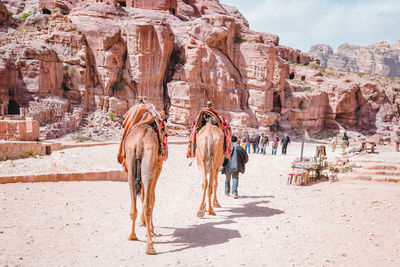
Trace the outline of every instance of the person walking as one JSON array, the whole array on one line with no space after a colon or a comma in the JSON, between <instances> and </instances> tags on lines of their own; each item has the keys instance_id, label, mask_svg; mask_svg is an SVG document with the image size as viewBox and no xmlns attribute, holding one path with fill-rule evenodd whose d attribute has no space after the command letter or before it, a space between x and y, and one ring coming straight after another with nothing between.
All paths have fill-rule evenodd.
<instances>
[{"instance_id":1,"label":"person walking","mask_svg":"<svg viewBox=\"0 0 400 267\"><path fill-rule=\"evenodd\" d=\"M287 147L290 143L290 139L288 135L286 133L285 136L281 141L282 151L283 156L284 155L286 155L287 151Z\"/></svg>"},{"instance_id":2,"label":"person walking","mask_svg":"<svg viewBox=\"0 0 400 267\"><path fill-rule=\"evenodd\" d=\"M260 135L257 131L253 137L253 153L258 153L259 151L259 145L260 141L261 137L260 139Z\"/></svg>"},{"instance_id":3,"label":"person walking","mask_svg":"<svg viewBox=\"0 0 400 267\"><path fill-rule=\"evenodd\" d=\"M261 139L260 143L261 147L261 153L264 155L266 155L266 148L269 144L269 139L266 133L263 133Z\"/></svg>"},{"instance_id":4,"label":"person walking","mask_svg":"<svg viewBox=\"0 0 400 267\"><path fill-rule=\"evenodd\" d=\"M272 148L272 155L276 155L277 150L278 146L280 140L277 135L275 135L272 141L273 141Z\"/></svg>"},{"instance_id":5,"label":"person walking","mask_svg":"<svg viewBox=\"0 0 400 267\"><path fill-rule=\"evenodd\" d=\"M335 152L336 147L338 143L338 141L336 137L333 137L331 144L332 146L332 151Z\"/></svg>"},{"instance_id":6,"label":"person walking","mask_svg":"<svg viewBox=\"0 0 400 267\"><path fill-rule=\"evenodd\" d=\"M245 149L248 154L250 154L251 144L250 136L249 135L247 131L244 135L243 141L245 144Z\"/></svg>"},{"instance_id":7,"label":"person walking","mask_svg":"<svg viewBox=\"0 0 400 267\"><path fill-rule=\"evenodd\" d=\"M344 149L348 147L349 147L349 137L348 137L346 132L344 132L344 134L342 138L342 151L346 150Z\"/></svg>"},{"instance_id":8,"label":"person walking","mask_svg":"<svg viewBox=\"0 0 400 267\"><path fill-rule=\"evenodd\" d=\"M225 195L229 195L230 189L234 199L238 199L238 187L239 173L245 173L245 165L248 161L248 155L245 149L242 148L237 142L237 137L232 135L232 148L231 157L228 159L225 158L224 160L222 172L226 175L225 184ZM231 178L232 180L232 189L231 186Z\"/></svg>"}]
</instances>

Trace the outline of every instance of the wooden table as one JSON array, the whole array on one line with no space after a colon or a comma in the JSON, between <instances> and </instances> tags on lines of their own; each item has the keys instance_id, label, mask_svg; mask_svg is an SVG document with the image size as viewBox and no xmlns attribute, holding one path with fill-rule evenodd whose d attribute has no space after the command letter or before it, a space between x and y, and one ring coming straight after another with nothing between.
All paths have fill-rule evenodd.
<instances>
[{"instance_id":1,"label":"wooden table","mask_svg":"<svg viewBox=\"0 0 400 267\"><path fill-rule=\"evenodd\" d=\"M321 173L324 167L323 166L315 165L308 166L308 164L304 165L297 163L298 164L293 164L292 168L295 169L301 169L306 171L307 173L307 178L305 182L305 184L307 184L311 181L313 181L320 178L321 177ZM313 175L310 174L314 173L313 174Z\"/></svg>"},{"instance_id":2,"label":"wooden table","mask_svg":"<svg viewBox=\"0 0 400 267\"><path fill-rule=\"evenodd\" d=\"M362 151L370 150L371 153L374 153L375 152L375 148L376 144L375 142L362 142ZM369 146L369 147L366 146L370 145Z\"/></svg>"}]
</instances>

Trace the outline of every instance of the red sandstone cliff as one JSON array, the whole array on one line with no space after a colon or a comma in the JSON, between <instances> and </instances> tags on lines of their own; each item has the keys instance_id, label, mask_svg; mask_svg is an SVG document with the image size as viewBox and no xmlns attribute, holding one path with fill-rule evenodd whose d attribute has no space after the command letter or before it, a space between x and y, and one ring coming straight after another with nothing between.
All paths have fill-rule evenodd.
<instances>
[{"instance_id":1,"label":"red sandstone cliff","mask_svg":"<svg viewBox=\"0 0 400 267\"><path fill-rule=\"evenodd\" d=\"M355 74L321 71L317 65L309 64L314 58L300 51L280 45L278 35L250 31L248 23L238 10L211 0L158 0L151 1L129 0L97 0L81 1L77 0L57 1L5 1L6 7L0 2L0 20L1 26L0 53L0 102L7 110L10 103L28 107L35 116L46 123L57 123L58 127L73 129L80 123L85 112L102 110L122 116L126 110L134 104L137 97L144 96L169 115L169 123L173 128L186 129L198 111L210 100L231 122L234 127L254 127L277 130L299 130L303 128L315 133L325 128L337 129L348 128L371 133L397 130L399 122L399 81L367 76L359 77ZM34 14L24 19L17 19L21 14L28 11ZM7 7L15 13L14 19L8 14Z\"/></svg>"}]
</instances>

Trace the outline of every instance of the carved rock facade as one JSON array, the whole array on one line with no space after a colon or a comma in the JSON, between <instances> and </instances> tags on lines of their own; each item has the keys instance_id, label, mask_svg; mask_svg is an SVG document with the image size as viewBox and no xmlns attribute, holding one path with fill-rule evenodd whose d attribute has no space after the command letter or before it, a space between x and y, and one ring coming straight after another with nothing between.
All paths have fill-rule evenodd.
<instances>
[{"instance_id":1,"label":"carved rock facade","mask_svg":"<svg viewBox=\"0 0 400 267\"><path fill-rule=\"evenodd\" d=\"M222 5L219 1L203 0L177 0L141 1L101 0L33 1L5 1L6 6L18 13L32 11L32 15L24 20L18 19L15 24L5 22L1 34L5 37L0 40L0 101L5 113L17 113L16 106L29 108L30 113L54 131L47 131L46 138L56 137L74 129L80 124L85 113L100 110L122 116L136 101L139 96L144 96L169 116L168 122L172 129L187 129L198 112L209 101L230 120L233 127L240 128L252 127L268 130L291 131L305 129L315 133L327 127L333 129L352 128L365 131L373 130L379 131L398 122L396 107L398 100L395 83L389 83L386 89L365 76L360 82L352 76L345 81L339 74L330 75L320 72L313 57L298 50L279 45L279 36L250 30L247 21L236 8ZM322 49L321 54L330 54Z\"/></svg>"}]
</instances>

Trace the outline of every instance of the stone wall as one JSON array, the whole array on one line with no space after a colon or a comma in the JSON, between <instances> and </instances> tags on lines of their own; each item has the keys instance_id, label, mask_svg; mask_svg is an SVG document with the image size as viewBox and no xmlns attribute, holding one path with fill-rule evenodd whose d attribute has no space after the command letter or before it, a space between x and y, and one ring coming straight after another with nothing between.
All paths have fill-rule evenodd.
<instances>
[{"instance_id":1,"label":"stone wall","mask_svg":"<svg viewBox=\"0 0 400 267\"><path fill-rule=\"evenodd\" d=\"M45 146L40 142L20 142L4 141L0 141L0 161L3 160L12 160L16 159L29 157L32 156L37 155L41 156L46 155L46 146Z\"/></svg>"},{"instance_id":2,"label":"stone wall","mask_svg":"<svg viewBox=\"0 0 400 267\"><path fill-rule=\"evenodd\" d=\"M31 118L27 118L26 120L20 119L14 120L16 119L6 118L0 121L0 140L21 141L34 141L38 140L39 136L39 122Z\"/></svg>"}]
</instances>

